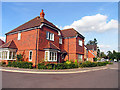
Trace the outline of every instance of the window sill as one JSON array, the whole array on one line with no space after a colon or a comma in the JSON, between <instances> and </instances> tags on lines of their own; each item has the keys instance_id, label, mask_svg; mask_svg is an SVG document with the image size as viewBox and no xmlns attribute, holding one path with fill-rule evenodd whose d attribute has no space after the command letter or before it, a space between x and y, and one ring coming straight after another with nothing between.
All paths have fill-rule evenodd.
<instances>
[{"instance_id":1,"label":"window sill","mask_svg":"<svg viewBox=\"0 0 120 90\"><path fill-rule=\"evenodd\" d=\"M1 60L17 60L15 59L0 59Z\"/></svg>"},{"instance_id":2,"label":"window sill","mask_svg":"<svg viewBox=\"0 0 120 90\"><path fill-rule=\"evenodd\" d=\"M56 61L47 61L50 62L58 62Z\"/></svg>"},{"instance_id":3,"label":"window sill","mask_svg":"<svg viewBox=\"0 0 120 90\"><path fill-rule=\"evenodd\" d=\"M47 40L51 41L55 41L53 40L47 39Z\"/></svg>"}]
</instances>

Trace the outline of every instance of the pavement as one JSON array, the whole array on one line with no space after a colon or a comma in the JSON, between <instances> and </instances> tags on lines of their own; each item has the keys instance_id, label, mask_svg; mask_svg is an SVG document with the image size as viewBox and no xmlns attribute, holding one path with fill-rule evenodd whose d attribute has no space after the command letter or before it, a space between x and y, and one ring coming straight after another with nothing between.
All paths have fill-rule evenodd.
<instances>
[{"instance_id":1,"label":"pavement","mask_svg":"<svg viewBox=\"0 0 120 90\"><path fill-rule=\"evenodd\" d=\"M64 74L77 73L88 72L93 71L104 70L112 67L110 66L112 65L107 65L105 66L96 67L82 68L78 68L70 69L56 70L47 70L43 69L45 70L39 69L25 69L21 68L9 67L1 67L0 71L1 69L1 71L14 72L24 73L28 73L41 74ZM115 67L114 69L116 69Z\"/></svg>"}]
</instances>

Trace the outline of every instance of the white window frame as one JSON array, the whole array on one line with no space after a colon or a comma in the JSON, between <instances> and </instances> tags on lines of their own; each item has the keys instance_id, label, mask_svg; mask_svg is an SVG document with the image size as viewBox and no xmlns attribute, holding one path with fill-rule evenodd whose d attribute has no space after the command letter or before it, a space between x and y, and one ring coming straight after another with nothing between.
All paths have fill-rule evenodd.
<instances>
[{"instance_id":1,"label":"white window frame","mask_svg":"<svg viewBox=\"0 0 120 90\"><path fill-rule=\"evenodd\" d=\"M47 31L46 34L46 39L49 40L54 41L54 34Z\"/></svg>"},{"instance_id":2,"label":"white window frame","mask_svg":"<svg viewBox=\"0 0 120 90\"><path fill-rule=\"evenodd\" d=\"M45 52L45 61L48 61L49 55L49 51L46 51ZM48 57L46 59L46 52L48 53Z\"/></svg>"},{"instance_id":3,"label":"white window frame","mask_svg":"<svg viewBox=\"0 0 120 90\"><path fill-rule=\"evenodd\" d=\"M82 42L83 44L82 40L79 40L79 46L82 46Z\"/></svg>"},{"instance_id":4,"label":"white window frame","mask_svg":"<svg viewBox=\"0 0 120 90\"><path fill-rule=\"evenodd\" d=\"M21 40L21 32L18 32L18 40Z\"/></svg>"},{"instance_id":5,"label":"white window frame","mask_svg":"<svg viewBox=\"0 0 120 90\"><path fill-rule=\"evenodd\" d=\"M49 32L46 32L46 39L50 40L49 39Z\"/></svg>"},{"instance_id":6,"label":"white window frame","mask_svg":"<svg viewBox=\"0 0 120 90\"><path fill-rule=\"evenodd\" d=\"M0 60L16 60L16 58L15 59L13 59L13 52L15 52L15 57L16 57L16 50L13 50L13 49L8 49L6 48L6 49L0 49L0 51L1 53L0 54L1 54L1 57ZM9 53L12 52L11 54L11 58L9 59ZM7 52L7 54L3 53L4 55L2 56L2 52ZM3 58L2 58L3 57Z\"/></svg>"},{"instance_id":7,"label":"white window frame","mask_svg":"<svg viewBox=\"0 0 120 90\"><path fill-rule=\"evenodd\" d=\"M59 38L59 44L62 44L62 38Z\"/></svg>"},{"instance_id":8,"label":"white window frame","mask_svg":"<svg viewBox=\"0 0 120 90\"><path fill-rule=\"evenodd\" d=\"M56 62L57 60L57 52L53 51L45 51L45 61L55 62L54 61ZM46 59L46 52L48 52L48 56L46 61ZM51 58L50 60L50 57L53 57L53 59ZM54 55L55 56L50 56L52 55ZM51 55L50 55L50 54L51 54Z\"/></svg>"},{"instance_id":9,"label":"white window frame","mask_svg":"<svg viewBox=\"0 0 120 90\"><path fill-rule=\"evenodd\" d=\"M32 50L30 50L29 53L29 61L33 61L32 60L33 53ZM31 59L30 58L30 53L32 52Z\"/></svg>"},{"instance_id":10,"label":"white window frame","mask_svg":"<svg viewBox=\"0 0 120 90\"><path fill-rule=\"evenodd\" d=\"M79 54L78 55L78 62L82 62L83 60L83 55ZM80 55L80 59L79 57Z\"/></svg>"}]
</instances>

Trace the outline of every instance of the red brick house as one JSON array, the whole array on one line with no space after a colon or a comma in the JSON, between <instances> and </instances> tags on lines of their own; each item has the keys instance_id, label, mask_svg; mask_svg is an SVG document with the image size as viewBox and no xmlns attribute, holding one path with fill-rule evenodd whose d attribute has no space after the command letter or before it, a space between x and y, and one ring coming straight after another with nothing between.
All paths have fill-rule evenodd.
<instances>
[{"instance_id":1,"label":"red brick house","mask_svg":"<svg viewBox=\"0 0 120 90\"><path fill-rule=\"evenodd\" d=\"M31 20L25 23L11 31L5 34L6 36L6 43L1 46L0 47L0 59L5 61L7 62L10 60L16 60L15 56L17 55L15 54L24 54L24 61L32 62L34 64L32 65L37 65L39 63L43 61L54 63L60 63L66 60L70 60L74 61L76 59L79 61L77 62L84 60L84 36L83 36L78 32L72 28L64 30L61 30L55 26L55 25L48 21L44 18L45 13L44 15L43 9L41 13L40 12L40 17L38 16Z\"/></svg>"},{"instance_id":2,"label":"red brick house","mask_svg":"<svg viewBox=\"0 0 120 90\"><path fill-rule=\"evenodd\" d=\"M93 59L97 57L97 45L86 45L84 49L84 58L86 61L90 61L93 62L95 60Z\"/></svg>"}]
</instances>

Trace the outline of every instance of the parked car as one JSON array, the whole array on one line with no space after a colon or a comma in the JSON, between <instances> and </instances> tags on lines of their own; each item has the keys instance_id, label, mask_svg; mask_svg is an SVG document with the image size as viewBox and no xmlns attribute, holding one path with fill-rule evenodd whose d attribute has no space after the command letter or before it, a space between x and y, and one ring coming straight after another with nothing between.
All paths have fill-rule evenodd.
<instances>
[{"instance_id":1,"label":"parked car","mask_svg":"<svg viewBox=\"0 0 120 90\"><path fill-rule=\"evenodd\" d=\"M114 59L114 62L117 62L117 59Z\"/></svg>"}]
</instances>

